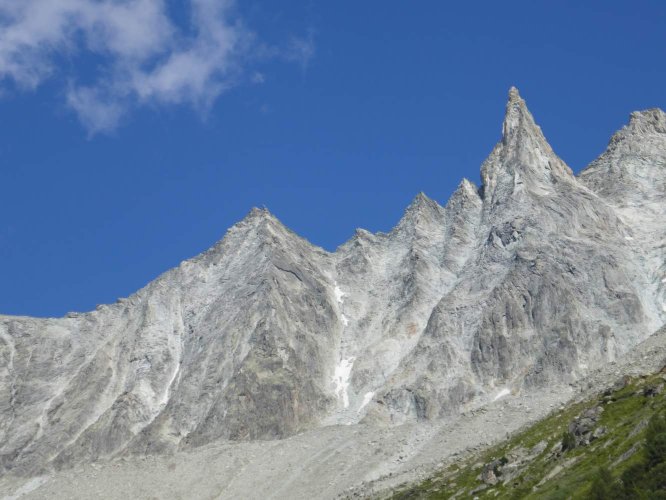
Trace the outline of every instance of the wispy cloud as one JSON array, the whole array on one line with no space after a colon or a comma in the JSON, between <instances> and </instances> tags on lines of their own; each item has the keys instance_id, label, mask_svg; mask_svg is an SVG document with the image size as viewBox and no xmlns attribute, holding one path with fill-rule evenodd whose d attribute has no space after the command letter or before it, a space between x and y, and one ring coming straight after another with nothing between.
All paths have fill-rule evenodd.
<instances>
[{"instance_id":1,"label":"wispy cloud","mask_svg":"<svg viewBox=\"0 0 666 500\"><path fill-rule=\"evenodd\" d=\"M311 29L308 34L307 38L292 37L289 42L287 49L283 52L283 56L286 60L295 62L299 64L304 72L306 71L310 61L314 56L315 52L314 33Z\"/></svg>"},{"instance_id":2,"label":"wispy cloud","mask_svg":"<svg viewBox=\"0 0 666 500\"><path fill-rule=\"evenodd\" d=\"M247 78L257 83L259 73L254 71L245 76L249 62L258 59L252 54L258 44L256 35L246 27L235 12L232 0L186 0L191 15L190 26L185 31L171 18L165 0L0 0L0 80L14 82L20 89L33 90L46 80L58 76L67 81L65 100L91 134L115 129L120 121L135 105L162 105L185 104L205 112L222 93ZM304 68L315 52L311 34L307 39L294 38L285 49L276 50L276 55L299 64ZM81 55L90 55L100 58L91 81L83 85L85 70L75 67L64 74L62 58L75 58Z\"/></svg>"}]
</instances>

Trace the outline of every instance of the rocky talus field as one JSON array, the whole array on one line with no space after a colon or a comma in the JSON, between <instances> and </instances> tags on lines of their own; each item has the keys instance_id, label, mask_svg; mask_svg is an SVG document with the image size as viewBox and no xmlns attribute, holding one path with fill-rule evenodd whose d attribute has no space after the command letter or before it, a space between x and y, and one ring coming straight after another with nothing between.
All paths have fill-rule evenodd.
<instances>
[{"instance_id":1,"label":"rocky talus field","mask_svg":"<svg viewBox=\"0 0 666 500\"><path fill-rule=\"evenodd\" d=\"M598 158L576 176L551 148L516 89L511 88L500 140L481 167L481 185L465 179L444 206L419 193L391 232L374 234L360 229L333 253L323 250L294 234L267 210L254 209L209 250L168 271L131 296L87 313L72 312L61 318L0 317L0 494L8 498L321 498L403 495L538 495L584 462L606 442L615 460L642 439L641 429L629 440L621 435L637 422L627 413L640 398L655 406L662 394L624 397L658 385L666 359L666 209L666 114L658 109L634 112ZM594 420L589 431L602 433L592 439L581 430L571 451L555 449L574 418ZM588 483L571 483L566 491L584 496ZM624 466L601 460L616 477ZM649 417L646 410L634 416L641 422Z\"/></svg>"}]
</instances>

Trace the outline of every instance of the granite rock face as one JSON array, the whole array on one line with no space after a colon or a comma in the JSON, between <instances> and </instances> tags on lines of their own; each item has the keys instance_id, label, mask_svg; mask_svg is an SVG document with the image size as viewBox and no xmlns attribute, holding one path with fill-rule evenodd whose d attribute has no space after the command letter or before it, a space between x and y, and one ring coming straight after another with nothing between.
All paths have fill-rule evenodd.
<instances>
[{"instance_id":1,"label":"granite rock face","mask_svg":"<svg viewBox=\"0 0 666 500\"><path fill-rule=\"evenodd\" d=\"M662 111L648 111L648 125L631 125L612 140L608 151L581 174L582 181L555 155L515 89L511 89L502 138L482 167L482 210L472 254L456 277L455 285L438 301L417 344L382 388L377 417L390 420L441 416L477 397L493 398L509 391L531 390L576 379L601 363L613 360L665 322L663 288L666 281L664 234L666 204L663 195L666 147ZM643 181L636 181L633 201L626 210L606 194L615 192L612 186L623 181L605 173L612 169L618 177L640 176ZM649 192L651 203L643 213L644 192ZM605 168L595 184L593 174ZM629 191L618 188L619 199ZM630 135L624 147L617 146Z\"/></svg>"},{"instance_id":2,"label":"granite rock face","mask_svg":"<svg viewBox=\"0 0 666 500\"><path fill-rule=\"evenodd\" d=\"M26 474L129 453L166 453L223 439L246 440L281 437L324 425L357 423L392 424L439 417L513 393L537 391L551 385L568 384L630 349L666 322L666 124L666 115L658 109L633 114L629 123L612 138L607 150L577 177L552 150L515 88L511 90L501 139L481 168L482 186L464 180L445 206L418 194L392 232L372 234L361 229L335 252L325 252L292 233L267 211L255 209L213 248L169 271L132 296L92 312L53 319L0 316L0 470Z\"/></svg>"}]
</instances>

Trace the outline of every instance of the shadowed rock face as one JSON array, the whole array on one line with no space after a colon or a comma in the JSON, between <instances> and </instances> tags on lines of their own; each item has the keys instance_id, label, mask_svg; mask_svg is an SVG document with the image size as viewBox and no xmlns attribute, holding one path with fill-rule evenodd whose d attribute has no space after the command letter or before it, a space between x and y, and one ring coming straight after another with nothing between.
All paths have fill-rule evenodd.
<instances>
[{"instance_id":1,"label":"shadowed rock face","mask_svg":"<svg viewBox=\"0 0 666 500\"><path fill-rule=\"evenodd\" d=\"M92 312L53 319L0 316L0 468L25 473L126 453L159 453L197 446L219 439L243 440L281 437L322 425L359 422L392 423L441 417L466 405L478 405L510 391L532 391L571 381L628 350L666 321L666 118L659 109L633 114L630 123L612 138L608 150L577 177L551 149L516 89L511 89L502 136L481 169L481 188L464 179L444 208L420 193L390 234L361 231L331 254L294 235L267 211L255 209L210 250L169 271L132 296Z\"/></svg>"}]
</instances>

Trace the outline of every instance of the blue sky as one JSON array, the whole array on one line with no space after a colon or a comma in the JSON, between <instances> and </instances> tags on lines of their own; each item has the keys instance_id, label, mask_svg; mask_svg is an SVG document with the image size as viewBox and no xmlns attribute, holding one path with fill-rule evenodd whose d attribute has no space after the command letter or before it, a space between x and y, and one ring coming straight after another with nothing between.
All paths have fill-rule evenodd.
<instances>
[{"instance_id":1,"label":"blue sky","mask_svg":"<svg viewBox=\"0 0 666 500\"><path fill-rule=\"evenodd\" d=\"M556 152L577 172L603 151L611 134L625 123L631 110L666 106L666 3L654 1L552 2L398 2L243 1L235 6L220 0L103 0L0 0L0 313L51 316L87 309L129 295L164 271L208 248L254 206L266 206L291 228L314 243L332 250L351 236L356 227L386 232L420 190L444 204L463 176L479 183L479 165L498 141L508 87L516 84Z\"/></svg>"}]
</instances>

